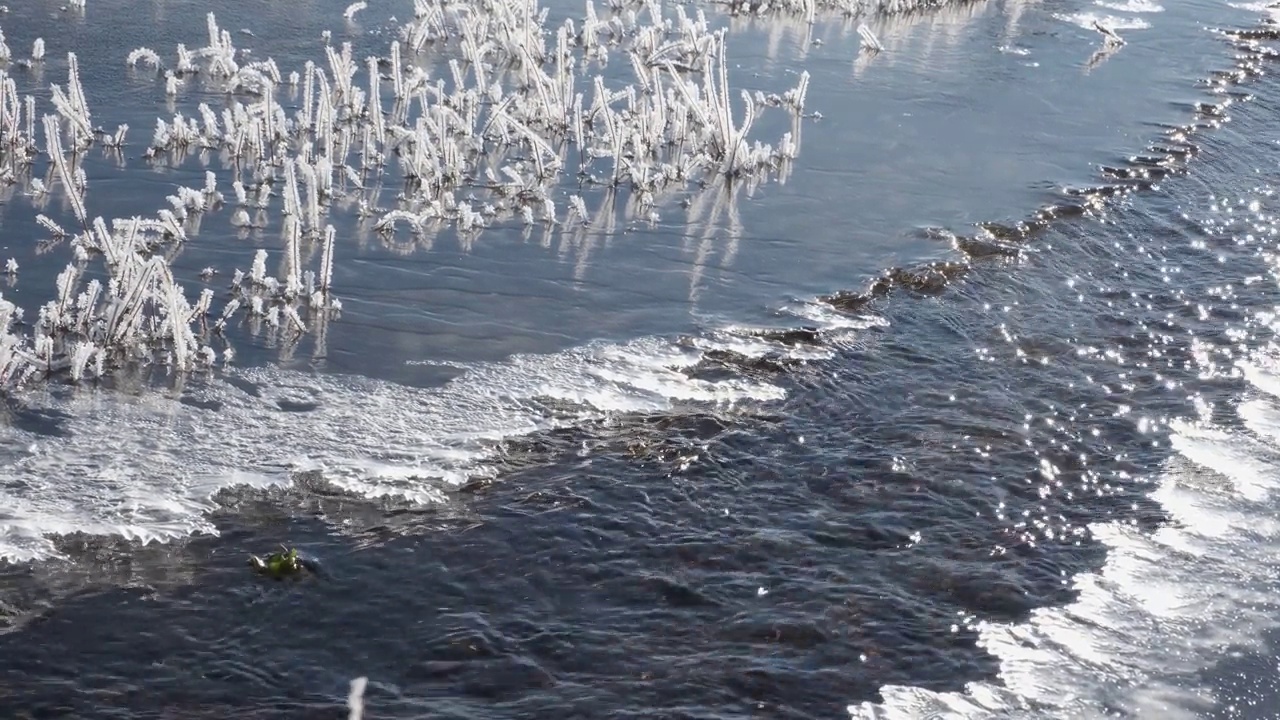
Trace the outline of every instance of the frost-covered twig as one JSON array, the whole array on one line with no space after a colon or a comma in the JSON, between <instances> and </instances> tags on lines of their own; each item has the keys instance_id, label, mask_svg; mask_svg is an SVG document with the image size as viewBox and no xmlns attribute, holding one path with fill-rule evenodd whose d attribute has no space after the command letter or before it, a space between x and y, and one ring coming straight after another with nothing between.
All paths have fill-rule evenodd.
<instances>
[{"instance_id":1,"label":"frost-covered twig","mask_svg":"<svg viewBox=\"0 0 1280 720\"><path fill-rule=\"evenodd\" d=\"M344 18L349 21L352 21L357 13L367 8L367 2L360 0L347 6L343 13Z\"/></svg>"}]
</instances>

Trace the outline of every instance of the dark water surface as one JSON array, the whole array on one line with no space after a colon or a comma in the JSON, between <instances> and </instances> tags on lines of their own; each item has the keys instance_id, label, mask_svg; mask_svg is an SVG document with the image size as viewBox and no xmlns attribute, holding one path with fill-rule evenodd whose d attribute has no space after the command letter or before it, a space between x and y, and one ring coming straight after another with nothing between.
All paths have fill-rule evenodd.
<instances>
[{"instance_id":1,"label":"dark water surface","mask_svg":"<svg viewBox=\"0 0 1280 720\"><path fill-rule=\"evenodd\" d=\"M767 74L805 66L815 76L810 105L825 116L806 127L800 161L785 185L763 185L705 235L669 206L656 223L600 236L587 262L563 244L489 230L463 252L449 238L404 257L352 235L339 274L350 308L329 330L325 368L366 376L252 367L162 391L48 390L12 400L4 452L8 548L65 558L0 566L0 707L8 717L341 718L348 681L367 675L369 717L1162 717L1273 717L1278 525L1274 520L1280 385L1275 338L1280 86L1271 75L1265 36L1252 48L1207 31L1204 24L1255 25L1249 13L1197 2L1140 15L1152 28L1121 31L1130 43L1085 73L1097 36L1052 14L1123 12L1077 5L976 6L879 29L887 52L858 65L841 24L771 38L767 22L743 23L739 48ZM249 574L244 559L286 541L319 559L321 573L293 582L265 582ZM234 255L236 240L207 223L193 252ZM1240 86L1199 82L1234 67L1251 76ZM31 215L17 197L4 207L6 230ZM142 191L121 186L119 203L141 202ZM905 268L867 285L883 267Z\"/></svg>"}]
</instances>

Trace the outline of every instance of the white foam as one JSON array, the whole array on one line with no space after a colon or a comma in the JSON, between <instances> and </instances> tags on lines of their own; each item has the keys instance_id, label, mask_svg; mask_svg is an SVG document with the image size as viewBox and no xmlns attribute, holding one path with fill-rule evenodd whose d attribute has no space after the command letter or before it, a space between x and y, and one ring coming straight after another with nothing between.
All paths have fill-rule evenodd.
<instances>
[{"instance_id":1,"label":"white foam","mask_svg":"<svg viewBox=\"0 0 1280 720\"><path fill-rule=\"evenodd\" d=\"M849 706L854 718L1013 718L1110 717L1121 711L1138 717L1202 718L1215 704L1211 693L1195 676L1237 648L1259 648L1262 631L1280 625L1280 604L1273 594L1274 578L1280 570L1280 522L1277 518L1280 466L1272 447L1253 435L1183 424L1174 426L1173 445L1180 452L1164 465L1151 495L1173 520L1152 534L1120 522L1094 525L1091 534L1109 550L1101 572L1081 574L1072 580L1079 598L1068 606L1038 609L1027 622L1015 625L979 622L979 644L1000 661L999 683L970 683L962 693L939 693L911 687L883 687L884 702ZM1243 419L1268 442L1273 442L1280 405L1271 399L1247 402L1241 409Z\"/></svg>"},{"instance_id":2,"label":"white foam","mask_svg":"<svg viewBox=\"0 0 1280 720\"><path fill-rule=\"evenodd\" d=\"M1275 18L1280 14L1280 10L1272 6L1273 0L1262 0L1258 2L1227 2L1228 6L1234 8L1262 14Z\"/></svg>"},{"instance_id":3,"label":"white foam","mask_svg":"<svg viewBox=\"0 0 1280 720\"><path fill-rule=\"evenodd\" d=\"M1157 13L1162 12L1166 9L1159 4L1150 0L1126 0L1123 2L1119 2L1112 0L1095 0L1095 4L1101 7L1121 12L1140 13Z\"/></svg>"},{"instance_id":4,"label":"white foam","mask_svg":"<svg viewBox=\"0 0 1280 720\"><path fill-rule=\"evenodd\" d=\"M736 378L720 382L693 379L678 370L698 363L702 352L651 337L620 345L596 344L553 355L517 356L506 362L474 366L439 389L416 389L353 376L315 375L268 368L233 371L188 394L189 403L157 392L133 396L84 388L69 399L34 393L24 399L65 416L61 437L8 428L0 446L6 464L0 471L0 557L23 562L57 555L48 537L75 532L128 537L145 543L216 531L208 519L214 493L230 486L287 484L292 471L322 469L329 481L351 493L370 498L395 496L413 503L440 502L449 487L486 473L498 440L617 412L666 410L678 403L727 404L781 399L784 391L768 383Z\"/></svg>"},{"instance_id":5,"label":"white foam","mask_svg":"<svg viewBox=\"0 0 1280 720\"><path fill-rule=\"evenodd\" d=\"M1236 363L1241 371L1244 377L1254 388L1274 398L1280 398L1280 377L1269 367L1269 363L1256 361Z\"/></svg>"},{"instance_id":6,"label":"white foam","mask_svg":"<svg viewBox=\"0 0 1280 720\"><path fill-rule=\"evenodd\" d=\"M739 326L732 326L721 332L712 333L706 336L696 337L691 340L692 345L702 350L720 350L755 359L777 357L794 360L812 360L829 359L835 352L826 346L798 344L787 346L758 335L770 329Z\"/></svg>"},{"instance_id":7,"label":"white foam","mask_svg":"<svg viewBox=\"0 0 1280 720\"><path fill-rule=\"evenodd\" d=\"M1225 477L1234 485L1236 491L1249 500L1260 501L1265 498L1275 483L1277 465L1268 459L1264 448L1243 438L1234 438L1225 432L1186 423L1177 422L1171 425L1175 432L1171 439L1174 448L1186 458Z\"/></svg>"},{"instance_id":8,"label":"white foam","mask_svg":"<svg viewBox=\"0 0 1280 720\"><path fill-rule=\"evenodd\" d=\"M1095 23L1113 31L1126 30L1138 30L1151 28L1150 23L1139 17L1118 16L1110 15L1100 15L1091 11L1071 14L1056 13L1052 16L1059 20L1067 22L1089 30L1094 30Z\"/></svg>"},{"instance_id":9,"label":"white foam","mask_svg":"<svg viewBox=\"0 0 1280 720\"><path fill-rule=\"evenodd\" d=\"M862 330L873 327L883 327L889 324L887 320L878 316L866 316L846 314L835 309L826 303L814 301L788 303L781 310L796 317L806 320L816 325L821 329L831 331L851 331Z\"/></svg>"},{"instance_id":10,"label":"white foam","mask_svg":"<svg viewBox=\"0 0 1280 720\"><path fill-rule=\"evenodd\" d=\"M1267 439L1274 444L1280 444L1280 411L1270 402L1262 400L1251 400L1241 404L1239 412L1247 427L1259 436Z\"/></svg>"}]
</instances>

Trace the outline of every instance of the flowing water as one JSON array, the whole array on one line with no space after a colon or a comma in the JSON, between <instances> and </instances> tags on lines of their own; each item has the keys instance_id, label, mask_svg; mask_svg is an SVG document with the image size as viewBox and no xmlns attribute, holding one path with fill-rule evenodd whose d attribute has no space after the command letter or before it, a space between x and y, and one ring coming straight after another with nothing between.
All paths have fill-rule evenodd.
<instances>
[{"instance_id":1,"label":"flowing water","mask_svg":"<svg viewBox=\"0 0 1280 720\"><path fill-rule=\"evenodd\" d=\"M1274 41L1261 9L1213 3L1009 3L968 4L872 23L886 50L859 55L855 22L731 19L734 75L748 87L776 87L802 68L814 75L800 155L785 182L691 191L658 209L659 217L628 216L627 197L589 196L599 223L576 234L498 229L413 247L388 246L348 217L335 282L347 308L320 336L297 348L254 328L241 329L242 365L189 379L121 378L102 388L50 384L5 399L0 506L0 713L7 717L343 718L349 680L364 675L369 717L923 718L1276 717L1280 525L1273 490L1280 467L1280 169L1280 82L1270 75ZM145 2L123 38L95 0L82 17L42 2L12 6L0 25L15 48L58 27L80 52L95 117L147 127L165 101L154 79L120 74L118 57L137 44L169 45L199 33L203 15L184 2ZM305 57L322 28L380 42L375 8L364 27L342 26L339 6L265 3L252 18L212 4L227 28L252 28L261 53ZM89 170L92 203L152 208L173 183L200 184L201 167L150 170L129 159ZM38 303L67 256L27 250L39 240L30 199L14 194L0 213L7 248L25 268L7 295ZM271 237L242 237L213 217L174 263L193 277L203 266L235 267ZM295 582L262 581L244 560L281 542L316 557L320 571ZM1129 41L1101 54L1100 17Z\"/></svg>"}]
</instances>

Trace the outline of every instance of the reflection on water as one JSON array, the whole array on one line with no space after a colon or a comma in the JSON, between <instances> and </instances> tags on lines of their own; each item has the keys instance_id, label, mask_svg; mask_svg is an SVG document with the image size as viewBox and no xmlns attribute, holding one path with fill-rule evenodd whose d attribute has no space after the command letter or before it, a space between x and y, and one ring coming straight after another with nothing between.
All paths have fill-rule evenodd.
<instances>
[{"instance_id":1,"label":"reflection on water","mask_svg":"<svg viewBox=\"0 0 1280 720\"><path fill-rule=\"evenodd\" d=\"M765 57L773 63L779 60L785 46L788 60L804 62L812 56L831 52L830 45L838 52L852 52L854 59L854 76L859 76L865 70L874 54L860 51L857 28L865 23L881 42L884 54L883 64L889 66L901 62L928 64L934 61L935 53L945 49L953 49L962 40L965 30L977 19L993 12L1004 17L1002 33L1003 43L1013 42L1019 35L1019 21L1027 8L1036 6L1039 0L979 0L975 2L950 3L932 10L868 17L849 17L838 14L817 14L812 22L800 17L784 15L772 16L734 16L728 26L736 32L749 32L762 36Z\"/></svg>"},{"instance_id":2,"label":"reflection on water","mask_svg":"<svg viewBox=\"0 0 1280 720\"><path fill-rule=\"evenodd\" d=\"M735 183L719 183L703 191L689 204L686 222L685 251L693 253L693 269L690 273L689 303L696 307L700 290L699 284L713 253L718 256L717 267L729 269L733 265L743 233L743 227L737 203L740 195L750 195L752 188L744 188Z\"/></svg>"},{"instance_id":3,"label":"reflection on water","mask_svg":"<svg viewBox=\"0 0 1280 720\"><path fill-rule=\"evenodd\" d=\"M1109 59L1123 47L1122 43L1108 42L1104 41L1103 46L1089 57L1085 64L1085 73L1091 72Z\"/></svg>"}]
</instances>

